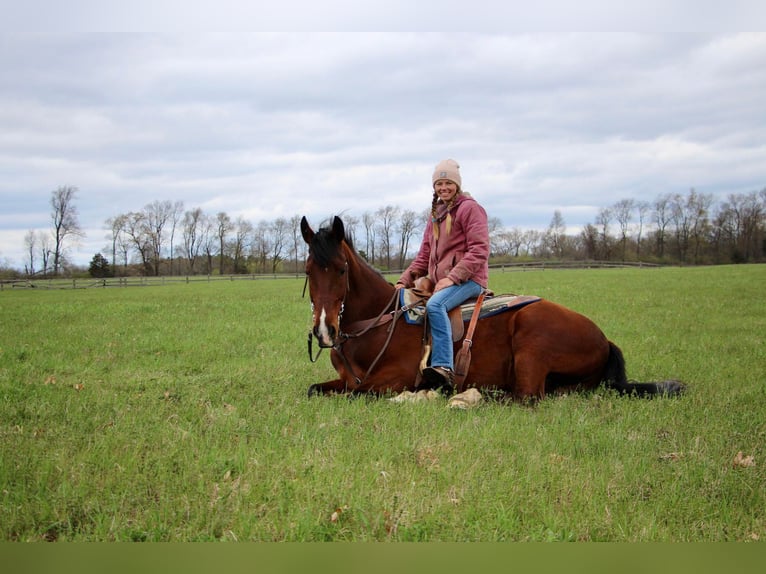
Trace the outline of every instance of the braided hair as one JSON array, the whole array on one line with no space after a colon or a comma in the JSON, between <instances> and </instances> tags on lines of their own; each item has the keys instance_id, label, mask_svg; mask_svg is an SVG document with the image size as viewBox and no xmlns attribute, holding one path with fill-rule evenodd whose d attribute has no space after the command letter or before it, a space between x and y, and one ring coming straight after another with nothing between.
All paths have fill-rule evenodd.
<instances>
[{"instance_id":1,"label":"braided hair","mask_svg":"<svg viewBox=\"0 0 766 574\"><path fill-rule=\"evenodd\" d=\"M440 232L439 227L440 222L446 218L446 231L448 235L451 233L452 219L451 210L457 198L461 195L462 191L458 187L458 192L452 197L450 201L445 204L446 210L445 214L440 217L437 214L437 209L439 197L435 190L434 191L431 210L431 219L433 227L433 235L438 241Z\"/></svg>"}]
</instances>

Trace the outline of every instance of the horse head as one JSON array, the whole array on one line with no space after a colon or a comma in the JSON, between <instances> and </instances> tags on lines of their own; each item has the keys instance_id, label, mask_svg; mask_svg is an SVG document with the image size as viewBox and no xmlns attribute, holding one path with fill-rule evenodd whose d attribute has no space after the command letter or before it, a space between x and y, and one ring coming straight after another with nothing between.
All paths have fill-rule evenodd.
<instances>
[{"instance_id":1,"label":"horse head","mask_svg":"<svg viewBox=\"0 0 766 574\"><path fill-rule=\"evenodd\" d=\"M330 227L313 231L304 215L301 221L301 233L309 248L305 271L307 278L312 309L312 331L321 347L334 347L341 332L340 324L349 287L349 258L345 246L345 231L341 219L335 216Z\"/></svg>"}]
</instances>

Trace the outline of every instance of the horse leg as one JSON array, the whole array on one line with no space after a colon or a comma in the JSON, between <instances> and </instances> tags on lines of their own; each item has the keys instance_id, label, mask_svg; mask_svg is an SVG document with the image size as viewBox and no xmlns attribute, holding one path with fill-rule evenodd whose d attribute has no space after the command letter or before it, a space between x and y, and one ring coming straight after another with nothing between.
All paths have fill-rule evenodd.
<instances>
[{"instance_id":1,"label":"horse leg","mask_svg":"<svg viewBox=\"0 0 766 574\"><path fill-rule=\"evenodd\" d=\"M336 379L311 385L308 389L308 396L310 397L319 395L338 394L347 394L349 391L347 384L343 379Z\"/></svg>"},{"instance_id":2,"label":"horse leg","mask_svg":"<svg viewBox=\"0 0 766 574\"><path fill-rule=\"evenodd\" d=\"M398 394L405 390L414 388L414 381L406 381L403 379L390 379L382 381L379 377L366 381L360 385L348 384L342 379L337 379L317 384L311 385L308 390L308 397L319 395L336 394L351 394L355 395L372 394L382 395L387 394Z\"/></svg>"},{"instance_id":3,"label":"horse leg","mask_svg":"<svg viewBox=\"0 0 766 574\"><path fill-rule=\"evenodd\" d=\"M514 379L513 392L514 398L518 400L528 400L543 399L545 396L545 384L548 371L545 362L534 356L533 352L525 351L517 351L514 357L513 370Z\"/></svg>"},{"instance_id":4,"label":"horse leg","mask_svg":"<svg viewBox=\"0 0 766 574\"><path fill-rule=\"evenodd\" d=\"M338 394L347 394L353 389L355 385L349 385L347 380L353 380L353 376L349 374L344 364L337 351L333 350L330 357L331 363L339 375L339 378L321 383L311 385L308 390L308 397L319 395Z\"/></svg>"},{"instance_id":5,"label":"horse leg","mask_svg":"<svg viewBox=\"0 0 766 574\"><path fill-rule=\"evenodd\" d=\"M406 390L414 390L414 378L412 382L406 382L402 380L395 380L383 381L379 380L375 380L367 381L353 390L354 394L366 394L368 393L378 395L392 394L393 395L398 394Z\"/></svg>"}]
</instances>

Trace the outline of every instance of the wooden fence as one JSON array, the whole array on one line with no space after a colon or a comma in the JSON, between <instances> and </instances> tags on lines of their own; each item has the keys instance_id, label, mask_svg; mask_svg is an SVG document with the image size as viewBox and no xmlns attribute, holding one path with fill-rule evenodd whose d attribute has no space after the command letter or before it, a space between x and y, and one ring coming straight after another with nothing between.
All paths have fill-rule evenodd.
<instances>
[{"instance_id":1,"label":"wooden fence","mask_svg":"<svg viewBox=\"0 0 766 574\"><path fill-rule=\"evenodd\" d=\"M134 276L97 279L88 277L74 278L35 278L4 280L0 281L0 291L14 289L76 289L122 287L137 287L158 286L181 283L191 283L225 281L291 279L303 279L303 274L259 274L217 275L165 276L156 277ZM510 263L491 265L491 269L502 273L513 272L540 271L562 269L644 268L657 268L657 264L634 262L590 261L530 261L528 262ZM383 272L386 276L390 276L395 279L402 271L395 270Z\"/></svg>"}]
</instances>

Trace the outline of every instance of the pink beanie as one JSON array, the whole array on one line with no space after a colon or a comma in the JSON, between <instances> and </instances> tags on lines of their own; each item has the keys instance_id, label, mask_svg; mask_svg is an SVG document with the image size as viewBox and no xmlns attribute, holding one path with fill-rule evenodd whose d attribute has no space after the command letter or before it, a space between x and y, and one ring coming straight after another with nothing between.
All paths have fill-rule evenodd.
<instances>
[{"instance_id":1,"label":"pink beanie","mask_svg":"<svg viewBox=\"0 0 766 574\"><path fill-rule=\"evenodd\" d=\"M458 189L462 189L462 182L459 170L459 165L454 159L447 159L438 163L435 168L432 179L432 184L434 184L441 179L446 179L455 183L458 187Z\"/></svg>"}]
</instances>

